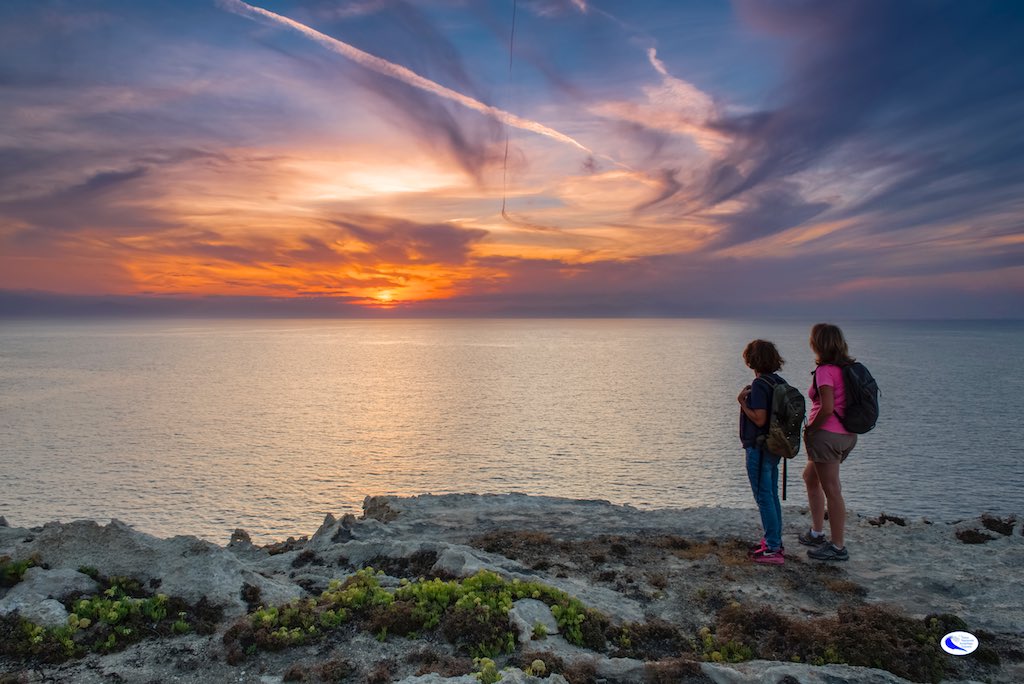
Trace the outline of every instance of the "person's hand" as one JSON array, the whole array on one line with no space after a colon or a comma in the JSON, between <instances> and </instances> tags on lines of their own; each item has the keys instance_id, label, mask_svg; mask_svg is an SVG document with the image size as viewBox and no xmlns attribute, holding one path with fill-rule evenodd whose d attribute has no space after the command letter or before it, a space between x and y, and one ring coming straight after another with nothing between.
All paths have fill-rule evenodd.
<instances>
[{"instance_id":1,"label":"person's hand","mask_svg":"<svg viewBox=\"0 0 1024 684\"><path fill-rule=\"evenodd\" d=\"M747 384L740 392L736 400L741 404L745 404L749 395L751 391L751 386Z\"/></svg>"}]
</instances>

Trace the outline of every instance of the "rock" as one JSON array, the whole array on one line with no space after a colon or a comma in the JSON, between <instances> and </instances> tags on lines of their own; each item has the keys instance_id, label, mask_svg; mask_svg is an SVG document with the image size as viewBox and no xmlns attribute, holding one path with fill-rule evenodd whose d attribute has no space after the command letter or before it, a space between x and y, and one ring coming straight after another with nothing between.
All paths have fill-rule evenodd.
<instances>
[{"instance_id":1,"label":"rock","mask_svg":"<svg viewBox=\"0 0 1024 684\"><path fill-rule=\"evenodd\" d=\"M245 546L252 547L252 542L251 537L247 531L241 528L236 528L231 535L229 542L229 546Z\"/></svg>"},{"instance_id":2,"label":"rock","mask_svg":"<svg viewBox=\"0 0 1024 684\"><path fill-rule=\"evenodd\" d=\"M513 606L509 613L510 623L517 629L519 642L525 644L533 640L535 627L539 625L543 626L546 635L556 635L559 631L557 622L548 606L539 600L531 599L523 599L513 602Z\"/></svg>"},{"instance_id":3,"label":"rock","mask_svg":"<svg viewBox=\"0 0 1024 684\"><path fill-rule=\"evenodd\" d=\"M0 516L0 527L9 527L9 525L5 517L4 516Z\"/></svg>"},{"instance_id":4,"label":"rock","mask_svg":"<svg viewBox=\"0 0 1024 684\"><path fill-rule=\"evenodd\" d=\"M568 684L566 680L561 675L555 674L545 678L529 675L521 670L516 669L502 670L502 677L499 681L504 684Z\"/></svg>"},{"instance_id":5,"label":"rock","mask_svg":"<svg viewBox=\"0 0 1024 684\"><path fill-rule=\"evenodd\" d=\"M437 575L448 575L456 577L469 577L482 570L495 570L494 566L490 564L477 553L468 547L450 546L441 553L432 570Z\"/></svg>"},{"instance_id":6,"label":"rock","mask_svg":"<svg viewBox=\"0 0 1024 684\"><path fill-rule=\"evenodd\" d=\"M1020 515L1006 536L1008 521L972 519L956 526L915 522L875 524L869 519L850 516L847 533L858 552L840 568L787 561L786 576L744 563L745 536L760 528L756 510L719 508L643 511L605 503L516 495L430 495L368 501L366 518L327 516L310 540L293 538L280 544L276 555L253 545L244 532L238 529L225 549L188 536L161 540L138 532L120 522L51 524L33 531L0 527L0 554L23 559L34 553L54 570L33 569L4 597L35 620L57 625L67 617L55 599L81 579L74 570L83 564L95 567L104 575L127 575L144 583L160 581L159 591L195 602L199 596L229 607L216 633L149 640L125 649L41 670L51 681L96 681L100 678L204 684L209 681L279 682L296 662L313 678L325 662L346 673L369 674L409 684L478 684L474 676L411 675L429 668L448 673L469 672L471 662L438 637L377 639L373 633L357 631L280 652L226 653L223 633L246 605L278 605L307 592L317 594L333 579L343 579L367 564L382 571L381 586L395 588L401 579L438 574L465 577L485 568L509 580L538 581L570 594L617 624L642 623L629 650L638 660L605 657L619 651L613 635L603 654L567 643L547 606L538 601L516 601L510 616L522 643L516 663L529 663L535 657L563 663L600 681L645 681L649 676L687 676L723 684L814 684L854 681L869 684L905 684L904 680L884 671L835 665L816 667L798 663L757 661L735 664L692 663L676 656L679 643L714 622L720 609L734 600L751 608L769 603L785 618L830 616L862 586L869 590L866 603L897 603L914 618L937 612L956 614L972 628L997 631L986 640L1004 665L973 664L959 674L1002 684L1022 681L1018 662L1007 657L1020 632L1019 568L1024 539L1017 534ZM502 672L504 684L566 681L557 675L541 680L511 668ZM963 528L998 537L982 545L962 544L953 534ZM806 529L809 522L786 509L787 536ZM550 635L533 641L533 627L543 623ZM921 555L940 558L941 563L919 564ZM489 544L487 538L503 539L507 543Z\"/></svg>"},{"instance_id":7,"label":"rock","mask_svg":"<svg viewBox=\"0 0 1024 684\"><path fill-rule=\"evenodd\" d=\"M553 655L567 663L577 663L581 661L597 662L600 657L594 652L570 643L561 635L555 634L530 642L524 652L533 653L532 657L538 657L542 659L548 654Z\"/></svg>"},{"instance_id":8,"label":"rock","mask_svg":"<svg viewBox=\"0 0 1024 684\"><path fill-rule=\"evenodd\" d=\"M375 519L384 523L390 522L399 516L399 512L390 506L390 499L385 496L366 496L363 503L364 519Z\"/></svg>"},{"instance_id":9,"label":"rock","mask_svg":"<svg viewBox=\"0 0 1024 684\"><path fill-rule=\"evenodd\" d=\"M57 627L66 624L69 614L62 604L54 599L46 599L39 602L34 602L17 609L18 614L22 617L44 627Z\"/></svg>"},{"instance_id":10,"label":"rock","mask_svg":"<svg viewBox=\"0 0 1024 684\"><path fill-rule=\"evenodd\" d=\"M645 663L639 660L626 658L606 658L602 657L595 660L596 671L599 677L605 678L615 681L634 681L641 682L645 680Z\"/></svg>"},{"instance_id":11,"label":"rock","mask_svg":"<svg viewBox=\"0 0 1024 684\"><path fill-rule=\"evenodd\" d=\"M1005 519L986 513L981 516L980 521L985 528L991 531L996 532L1004 536L1008 536L1012 534L1016 521L1016 517L1011 515Z\"/></svg>"},{"instance_id":12,"label":"rock","mask_svg":"<svg viewBox=\"0 0 1024 684\"><path fill-rule=\"evenodd\" d=\"M325 548L330 544L340 540L332 540L340 527L340 523L336 517L329 513L325 517L324 521L310 539L306 548Z\"/></svg>"},{"instance_id":13,"label":"rock","mask_svg":"<svg viewBox=\"0 0 1024 684\"><path fill-rule=\"evenodd\" d=\"M265 577L248 566L231 551L191 536L179 536L164 540L139 532L116 520L112 520L108 525L102 526L92 521L77 521L65 524L50 523L26 546L29 554L36 553L53 569L76 569L84 565L95 567L106 576L118 575L132 577L145 585L158 580L161 592L173 596L177 596L194 603L205 597L211 603L224 606L227 617L246 613L246 604L241 598L241 589L245 583L258 587L263 599L268 605L287 602L304 594L302 588Z\"/></svg>"},{"instance_id":14,"label":"rock","mask_svg":"<svg viewBox=\"0 0 1024 684\"><path fill-rule=\"evenodd\" d=\"M64 624L69 614L58 600L74 592L92 593L98 591L99 585L88 576L74 570L68 569L47 570L39 567L30 567L25 573L23 580L12 588L0 601L0 615L7 615L16 612L25 618L44 626L52 627Z\"/></svg>"},{"instance_id":15,"label":"rock","mask_svg":"<svg viewBox=\"0 0 1024 684\"><path fill-rule=\"evenodd\" d=\"M97 591L99 586L92 578L76 570L68 568L45 569L40 567L30 567L25 571L22 581L9 592L8 596L21 592L38 594L46 598L53 598L60 599L74 592L92 593Z\"/></svg>"},{"instance_id":16,"label":"rock","mask_svg":"<svg viewBox=\"0 0 1024 684\"><path fill-rule=\"evenodd\" d=\"M882 670L842 665L813 666L805 664L785 663L755 660L743 663L726 665L711 663L701 663L702 672L717 684L775 684L779 682L797 682L801 684L834 684L838 682L856 682L860 684L910 684L907 680Z\"/></svg>"},{"instance_id":17,"label":"rock","mask_svg":"<svg viewBox=\"0 0 1024 684\"><path fill-rule=\"evenodd\" d=\"M513 669L501 670L500 684L569 684L561 675L553 674L545 678L529 675L521 670ZM479 680L474 675L464 675L456 677L447 678L435 673L409 677L399 680L398 684L479 684Z\"/></svg>"},{"instance_id":18,"label":"rock","mask_svg":"<svg viewBox=\"0 0 1024 684\"><path fill-rule=\"evenodd\" d=\"M293 537L289 537L284 541L268 544L261 548L270 555L279 555L303 549L309 541L308 537L304 536L297 538Z\"/></svg>"}]
</instances>

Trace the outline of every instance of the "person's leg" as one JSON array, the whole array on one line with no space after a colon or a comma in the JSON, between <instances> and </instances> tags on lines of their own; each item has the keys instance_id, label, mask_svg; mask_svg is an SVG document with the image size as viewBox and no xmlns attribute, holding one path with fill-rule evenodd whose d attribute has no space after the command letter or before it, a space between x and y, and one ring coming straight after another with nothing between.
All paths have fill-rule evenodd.
<instances>
[{"instance_id":1,"label":"person's leg","mask_svg":"<svg viewBox=\"0 0 1024 684\"><path fill-rule=\"evenodd\" d=\"M782 546L782 528L781 505L778 490L779 466L780 458L765 453L762 462L762 495L766 503L768 521L765 524L765 536L767 548L778 551Z\"/></svg>"},{"instance_id":2,"label":"person's leg","mask_svg":"<svg viewBox=\"0 0 1024 684\"><path fill-rule=\"evenodd\" d=\"M840 461L821 463L814 463L815 471L828 506L829 516L830 535L835 546L840 549L844 548L844 534L846 511L839 475L840 467Z\"/></svg>"},{"instance_id":3,"label":"person's leg","mask_svg":"<svg viewBox=\"0 0 1024 684\"><path fill-rule=\"evenodd\" d=\"M767 532L770 524L769 519L770 512L766 507L762 492L764 488L763 464L766 458L762 458L760 449L753 447L746 447L746 468L753 495L758 507L767 544Z\"/></svg>"},{"instance_id":4,"label":"person's leg","mask_svg":"<svg viewBox=\"0 0 1024 684\"><path fill-rule=\"evenodd\" d=\"M808 503L812 520L812 529L816 532L823 532L824 526L824 519L826 499L813 461L808 460L807 464L803 472L803 478L807 492Z\"/></svg>"}]
</instances>

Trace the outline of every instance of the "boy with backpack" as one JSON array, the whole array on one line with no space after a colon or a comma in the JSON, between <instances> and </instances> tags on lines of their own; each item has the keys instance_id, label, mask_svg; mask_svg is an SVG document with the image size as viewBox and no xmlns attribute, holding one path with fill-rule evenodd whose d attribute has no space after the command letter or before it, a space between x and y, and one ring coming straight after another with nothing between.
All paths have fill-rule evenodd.
<instances>
[{"instance_id":1,"label":"boy with backpack","mask_svg":"<svg viewBox=\"0 0 1024 684\"><path fill-rule=\"evenodd\" d=\"M740 439L746 453L746 464L749 481L760 513L764 534L760 545L751 550L750 557L754 563L779 565L784 564L783 554L781 504L778 493L779 464L782 458L791 458L799 451L800 428L804 415L804 401L801 393L790 386L777 372L785 363L772 342L758 339L749 343L743 351L743 358L747 366L754 371L755 379L751 384L743 388L738 396L740 408Z\"/></svg>"}]
</instances>

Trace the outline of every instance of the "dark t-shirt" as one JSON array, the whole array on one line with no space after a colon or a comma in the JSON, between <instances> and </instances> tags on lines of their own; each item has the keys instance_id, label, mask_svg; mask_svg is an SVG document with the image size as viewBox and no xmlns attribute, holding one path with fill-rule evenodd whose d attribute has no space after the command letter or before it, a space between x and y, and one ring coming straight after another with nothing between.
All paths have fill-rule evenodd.
<instances>
[{"instance_id":1,"label":"dark t-shirt","mask_svg":"<svg viewBox=\"0 0 1024 684\"><path fill-rule=\"evenodd\" d=\"M773 388L768 381L761 379L765 376L760 376L752 382L750 393L747 400L747 405L751 410L763 409L769 412ZM740 417L739 434L743 447L749 447L756 446L757 437L767 434L768 428L767 420L764 427L758 427L740 410ZM779 374L771 373L769 376L776 382L785 382Z\"/></svg>"}]
</instances>

